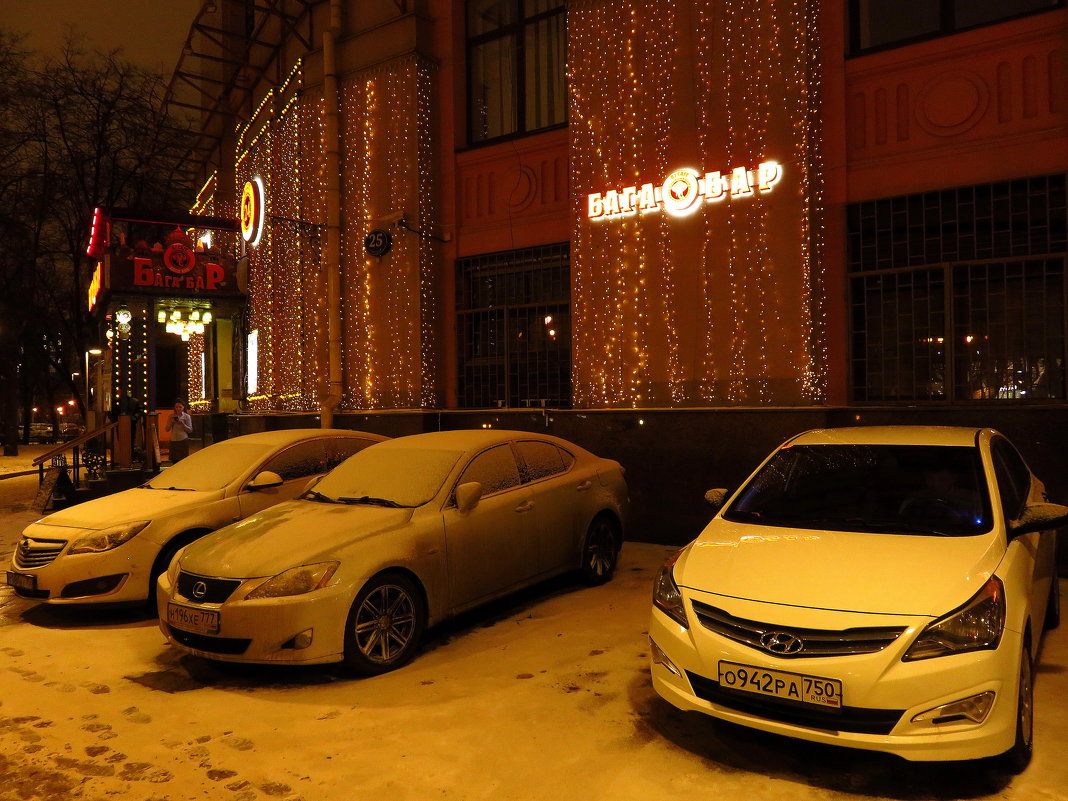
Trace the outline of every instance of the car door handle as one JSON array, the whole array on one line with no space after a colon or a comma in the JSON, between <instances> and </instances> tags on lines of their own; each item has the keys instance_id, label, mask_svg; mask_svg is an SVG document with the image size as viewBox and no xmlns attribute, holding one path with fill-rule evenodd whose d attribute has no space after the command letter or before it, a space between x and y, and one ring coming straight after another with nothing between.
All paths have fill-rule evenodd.
<instances>
[{"instance_id":1,"label":"car door handle","mask_svg":"<svg viewBox=\"0 0 1068 801\"><path fill-rule=\"evenodd\" d=\"M579 492L585 491L591 488L593 484L592 480L587 479L579 483L576 488Z\"/></svg>"},{"instance_id":2,"label":"car door handle","mask_svg":"<svg viewBox=\"0 0 1068 801\"><path fill-rule=\"evenodd\" d=\"M515 513L525 513L534 510L534 503L528 500L523 502L515 508Z\"/></svg>"}]
</instances>

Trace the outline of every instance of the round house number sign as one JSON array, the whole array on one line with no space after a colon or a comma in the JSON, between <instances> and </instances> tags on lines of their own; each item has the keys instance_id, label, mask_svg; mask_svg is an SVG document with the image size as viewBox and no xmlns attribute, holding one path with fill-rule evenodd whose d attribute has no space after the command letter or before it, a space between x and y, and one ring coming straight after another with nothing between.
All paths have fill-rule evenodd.
<instances>
[{"instance_id":1,"label":"round house number sign","mask_svg":"<svg viewBox=\"0 0 1068 801\"><path fill-rule=\"evenodd\" d=\"M392 238L388 231L380 229L374 229L366 235L364 243L366 252L371 256L380 257L385 255L390 251L392 243Z\"/></svg>"}]
</instances>

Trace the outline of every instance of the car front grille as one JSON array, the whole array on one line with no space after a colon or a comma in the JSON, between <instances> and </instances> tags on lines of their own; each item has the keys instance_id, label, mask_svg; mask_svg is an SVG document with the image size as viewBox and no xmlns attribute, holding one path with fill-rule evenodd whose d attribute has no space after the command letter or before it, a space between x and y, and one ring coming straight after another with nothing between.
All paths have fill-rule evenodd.
<instances>
[{"instance_id":1,"label":"car front grille","mask_svg":"<svg viewBox=\"0 0 1068 801\"><path fill-rule=\"evenodd\" d=\"M186 599L199 603L224 603L230 596L241 584L241 580L208 577L180 571L177 581L177 592Z\"/></svg>"},{"instance_id":2,"label":"car front grille","mask_svg":"<svg viewBox=\"0 0 1068 801\"><path fill-rule=\"evenodd\" d=\"M175 641L189 648L205 652L230 655L239 655L244 653L251 643L251 639L218 637L214 637L190 632L168 625L168 630Z\"/></svg>"},{"instance_id":3,"label":"car front grille","mask_svg":"<svg viewBox=\"0 0 1068 801\"><path fill-rule=\"evenodd\" d=\"M49 564L60 555L67 544L66 540L48 540L25 537L17 545L14 555L14 563L16 567L24 569L40 568Z\"/></svg>"},{"instance_id":4,"label":"car front grille","mask_svg":"<svg viewBox=\"0 0 1068 801\"><path fill-rule=\"evenodd\" d=\"M746 714L787 724L831 731L886 735L891 732L903 714L904 710L873 709L844 706L838 709L830 709L786 700L766 698L754 694L725 689L716 681L686 670L687 677L695 693L698 697L722 707Z\"/></svg>"},{"instance_id":5,"label":"car front grille","mask_svg":"<svg viewBox=\"0 0 1068 801\"><path fill-rule=\"evenodd\" d=\"M842 630L822 630L791 627L767 622L758 622L733 616L722 610L695 600L691 600L694 612L702 626L722 636L765 653L771 653L779 658L824 657L873 653L884 649L905 631L905 627L882 627L854 628ZM800 644L791 652L767 648L762 642L766 635L781 641L790 638Z\"/></svg>"}]
</instances>

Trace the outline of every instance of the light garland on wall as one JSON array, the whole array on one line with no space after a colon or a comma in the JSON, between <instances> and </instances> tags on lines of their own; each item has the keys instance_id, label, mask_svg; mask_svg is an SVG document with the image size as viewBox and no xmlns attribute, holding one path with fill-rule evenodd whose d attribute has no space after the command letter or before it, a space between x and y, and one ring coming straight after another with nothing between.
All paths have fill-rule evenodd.
<instances>
[{"instance_id":1,"label":"light garland on wall","mask_svg":"<svg viewBox=\"0 0 1068 801\"><path fill-rule=\"evenodd\" d=\"M821 400L825 391L825 346L817 343L824 328L818 273L813 266L821 249L815 54L817 3L801 0L786 5L770 0L698 0L693 3L577 0L569 4L569 71L572 190L576 197L572 251L574 324L573 389L576 406L621 406L791 403ZM683 203L688 220L654 211L647 182L655 175L675 175L681 187L699 186L705 202ZM692 97L672 79L673 64L683 52L692 55L698 84ZM667 161L689 150L698 150L693 165ZM587 54L612 52L614 71ZM723 185L705 170L723 170ZM797 228L782 240L784 222Z\"/></svg>"},{"instance_id":2,"label":"light garland on wall","mask_svg":"<svg viewBox=\"0 0 1068 801\"><path fill-rule=\"evenodd\" d=\"M259 330L256 372L258 379L257 393L246 398L250 411L314 411L323 388L326 313L320 230L325 204L323 200L322 99L317 95L302 97L303 67L299 61L281 85L268 93L251 116L249 123L238 131L237 186L258 176L265 184L268 219L260 243L249 250L248 305L248 328Z\"/></svg>"},{"instance_id":3,"label":"light garland on wall","mask_svg":"<svg viewBox=\"0 0 1068 801\"><path fill-rule=\"evenodd\" d=\"M416 234L396 231L391 252L381 259L364 253L363 240L369 229L386 225L375 221L402 213L413 228L426 231L433 227L431 174L429 68L414 56L384 64L350 78L342 85L343 126L342 258L344 407L352 409L411 408L436 404L436 350L433 333L436 325L433 288L437 254L430 242Z\"/></svg>"}]
</instances>

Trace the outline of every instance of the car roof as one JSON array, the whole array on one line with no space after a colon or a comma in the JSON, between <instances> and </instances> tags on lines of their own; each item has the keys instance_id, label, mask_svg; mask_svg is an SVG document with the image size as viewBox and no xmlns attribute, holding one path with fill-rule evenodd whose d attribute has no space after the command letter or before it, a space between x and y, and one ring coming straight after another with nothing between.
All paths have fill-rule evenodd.
<instances>
[{"instance_id":1,"label":"car roof","mask_svg":"<svg viewBox=\"0 0 1068 801\"><path fill-rule=\"evenodd\" d=\"M538 434L526 431L495 429L465 429L409 435L390 440L379 447L402 448L416 448L432 450L446 450L464 452L516 440L540 440L550 442L565 447L576 448L573 444L550 435Z\"/></svg>"},{"instance_id":2,"label":"car roof","mask_svg":"<svg viewBox=\"0 0 1068 801\"><path fill-rule=\"evenodd\" d=\"M257 444L277 446L282 446L303 440L318 437L340 437L369 439L377 441L383 441L389 438L381 435L362 431L344 429L294 428L254 433L222 440L218 444L232 443L237 444Z\"/></svg>"},{"instance_id":3,"label":"car roof","mask_svg":"<svg viewBox=\"0 0 1068 801\"><path fill-rule=\"evenodd\" d=\"M965 427L909 425L898 426L861 426L812 430L799 435L788 442L789 445L810 444L867 444L890 445L916 445L974 447L983 431L990 433L989 429Z\"/></svg>"}]
</instances>

